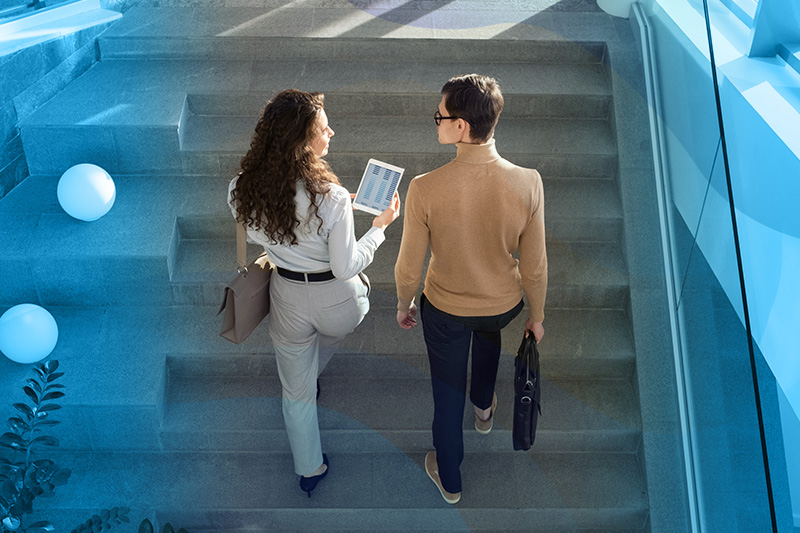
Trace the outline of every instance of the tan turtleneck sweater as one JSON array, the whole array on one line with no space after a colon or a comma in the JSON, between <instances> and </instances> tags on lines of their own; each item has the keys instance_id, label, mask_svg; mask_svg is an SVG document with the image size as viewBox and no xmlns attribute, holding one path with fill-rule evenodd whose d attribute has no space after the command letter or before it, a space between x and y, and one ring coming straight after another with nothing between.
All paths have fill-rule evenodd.
<instances>
[{"instance_id":1,"label":"tan turtleneck sweater","mask_svg":"<svg viewBox=\"0 0 800 533\"><path fill-rule=\"evenodd\" d=\"M431 172L418 176L411 181L405 203L403 235L395 270L399 311L407 311L418 289L427 250L431 249L431 257L423 290L433 306L447 313L459 316L489 316L501 314L513 308L520 300L524 291L530 307L530 316L535 323L543 320L547 281L547 263L545 243L543 186L539 171L516 166L499 156L493 139L482 145L457 143L457 156L453 161ZM511 255L519 249L519 262Z\"/></svg>"}]
</instances>

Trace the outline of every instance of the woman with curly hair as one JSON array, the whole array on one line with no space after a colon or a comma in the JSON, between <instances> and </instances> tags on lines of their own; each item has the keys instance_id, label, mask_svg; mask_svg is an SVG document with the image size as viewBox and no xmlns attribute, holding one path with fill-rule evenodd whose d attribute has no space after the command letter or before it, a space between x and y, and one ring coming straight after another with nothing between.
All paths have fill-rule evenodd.
<instances>
[{"instance_id":1,"label":"woman with curly hair","mask_svg":"<svg viewBox=\"0 0 800 533\"><path fill-rule=\"evenodd\" d=\"M228 200L235 218L246 225L248 239L263 246L278 275L273 275L270 286L271 308L268 325L276 353L277 367L282 386L282 407L296 472L300 476L300 488L309 495L328 471L328 457L322 453L317 413L318 377L345 336L359 324L369 309L369 282L362 272L372 261L376 250L385 239L384 229L399 216L400 199L396 194L391 207L375 218L370 229L359 240L355 239L351 197L324 160L333 133L323 107L324 95L293 90L282 91L268 102L258 121L250 148L241 161L241 172L230 182Z\"/></svg>"}]
</instances>

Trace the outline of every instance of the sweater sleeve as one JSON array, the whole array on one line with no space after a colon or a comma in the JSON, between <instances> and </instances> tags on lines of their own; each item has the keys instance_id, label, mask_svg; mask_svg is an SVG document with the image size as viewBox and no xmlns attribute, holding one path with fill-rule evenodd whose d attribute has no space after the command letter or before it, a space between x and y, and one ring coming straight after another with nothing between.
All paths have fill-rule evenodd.
<instances>
[{"instance_id":1,"label":"sweater sleeve","mask_svg":"<svg viewBox=\"0 0 800 533\"><path fill-rule=\"evenodd\" d=\"M351 278L359 273L372 263L375 251L386 240L382 229L374 227L370 228L361 239L356 240L354 229L354 219L351 201L348 194L344 194L337 202L334 208L335 220L331 228L328 240L331 269L335 277L341 279L347 279Z\"/></svg>"},{"instance_id":2,"label":"sweater sleeve","mask_svg":"<svg viewBox=\"0 0 800 533\"><path fill-rule=\"evenodd\" d=\"M535 322L540 322L544 320L544 310L547 285L548 268L547 261L545 239L544 208L544 194L540 178L534 199L532 216L527 226L520 237L520 263L519 267L524 291L528 299L531 319Z\"/></svg>"},{"instance_id":3,"label":"sweater sleeve","mask_svg":"<svg viewBox=\"0 0 800 533\"><path fill-rule=\"evenodd\" d=\"M408 311L421 281L424 260L429 246L430 236L427 219L418 189L419 183L416 178L410 182L405 205L404 216L403 233L397 261L395 267L395 277L398 301L398 311Z\"/></svg>"}]
</instances>

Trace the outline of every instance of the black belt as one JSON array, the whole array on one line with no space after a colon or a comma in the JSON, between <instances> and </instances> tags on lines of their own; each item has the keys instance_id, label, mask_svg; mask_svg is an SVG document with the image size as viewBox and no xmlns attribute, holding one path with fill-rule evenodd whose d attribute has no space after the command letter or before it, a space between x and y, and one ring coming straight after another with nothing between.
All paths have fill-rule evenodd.
<instances>
[{"instance_id":1,"label":"black belt","mask_svg":"<svg viewBox=\"0 0 800 533\"><path fill-rule=\"evenodd\" d=\"M304 273L291 271L277 266L278 273L283 277L292 280L297 281L320 282L335 279L334 274L330 270L325 272L315 273Z\"/></svg>"}]
</instances>

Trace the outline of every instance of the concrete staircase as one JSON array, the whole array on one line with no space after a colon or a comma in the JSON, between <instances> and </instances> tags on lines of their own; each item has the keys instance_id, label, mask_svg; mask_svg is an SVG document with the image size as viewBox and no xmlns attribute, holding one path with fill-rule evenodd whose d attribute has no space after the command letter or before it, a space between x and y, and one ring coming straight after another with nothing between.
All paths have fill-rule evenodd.
<instances>
[{"instance_id":1,"label":"concrete staircase","mask_svg":"<svg viewBox=\"0 0 800 533\"><path fill-rule=\"evenodd\" d=\"M649 505L641 452L641 421L635 382L635 353L628 310L629 284L622 234L623 218L616 178L618 155L611 113L614 106L602 42L268 37L179 34L170 21L181 20L180 10L133 10L99 39L100 62L20 126L32 176L0 202L0 220L10 246L2 267L20 280L2 299L3 306L32 300L48 307L59 321L62 339L56 353L66 371L61 461L75 470L71 481L48 506L66 529L100 508L127 505L135 512L197 532L276 531L647 531ZM486 437L472 431L471 410L465 413L464 496L456 507L445 505L421 466L431 443L432 400L422 330L402 331L394 323L393 267L401 236L402 218L392 226L368 273L373 282L372 309L321 377L320 421L324 449L331 459L331 473L309 500L297 489L280 410L280 390L269 336L263 326L242 346L219 339L216 311L224 284L234 275L234 224L224 200L227 183L248 145L254 122L266 99L283 87L324 91L330 123L336 132L328 159L345 186L354 191L369 156L407 168L400 195L404 199L409 178L450 161L455 149L437 145L433 117L442 83L452 75L475 71L499 78L507 103L496 134L499 153L515 163L539 169L544 177L550 268L545 341L542 345L543 411L536 443L530 453L511 451L512 356L503 356L498 385L499 406L494 431ZM61 171L81 161L106 167L117 183L117 203L108 215L90 224L73 221L58 206L54 189ZM504 351L515 352L524 322L519 319L504 331ZM9 366L1 384L23 383L25 370ZM372 218L357 211L357 235L364 233ZM40 260L43 256L57 258L58 269ZM147 32L136 32L148 19Z\"/></svg>"}]
</instances>

